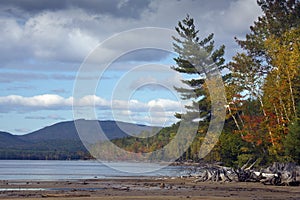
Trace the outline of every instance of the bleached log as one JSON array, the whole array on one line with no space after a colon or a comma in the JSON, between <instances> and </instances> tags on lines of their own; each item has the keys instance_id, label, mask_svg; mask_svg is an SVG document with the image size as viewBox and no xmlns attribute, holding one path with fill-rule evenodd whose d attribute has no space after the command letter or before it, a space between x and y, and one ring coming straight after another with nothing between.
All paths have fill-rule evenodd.
<instances>
[{"instance_id":1,"label":"bleached log","mask_svg":"<svg viewBox=\"0 0 300 200\"><path fill-rule=\"evenodd\" d=\"M245 165L239 169L235 169L226 167L209 165L201 168L197 168L193 174L189 176L195 178L194 182L205 182L209 181L214 182L230 182L234 181L239 182L260 182L264 184L277 185L300 185L300 166L289 164L275 163L271 166L267 168L263 169L259 171L252 170L253 166L255 165L256 161L248 167Z\"/></svg>"}]
</instances>

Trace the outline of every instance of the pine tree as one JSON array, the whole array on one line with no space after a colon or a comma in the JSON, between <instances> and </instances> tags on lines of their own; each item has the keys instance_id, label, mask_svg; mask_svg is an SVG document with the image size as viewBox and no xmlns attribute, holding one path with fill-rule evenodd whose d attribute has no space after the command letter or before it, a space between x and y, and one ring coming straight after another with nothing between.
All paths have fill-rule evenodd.
<instances>
[{"instance_id":1,"label":"pine tree","mask_svg":"<svg viewBox=\"0 0 300 200\"><path fill-rule=\"evenodd\" d=\"M177 27L174 29L179 33L177 37L173 36L174 44L173 42L174 50L179 56L174 59L177 65L172 67L173 69L182 74L183 80L180 80L186 85L180 88L174 87L181 96L183 100L188 100L193 103L186 105L186 113L176 113L176 117L180 118L181 120L186 126L195 127L195 131L188 128L183 140L191 141L190 132L197 131L196 137L191 145L190 151L184 153L187 157L195 159L202 158L208 155L218 140L219 135L219 131L223 126L225 110L225 104L226 97L223 86L222 78L219 73L224 69L224 58L223 58L225 46L224 45L215 50L214 42L212 33L203 39L201 41L198 36L199 30L196 29L193 18L187 16L186 18L179 22Z\"/></svg>"},{"instance_id":2,"label":"pine tree","mask_svg":"<svg viewBox=\"0 0 300 200\"><path fill-rule=\"evenodd\" d=\"M213 34L210 35L202 40L200 40L198 36L199 30L196 30L194 19L188 16L186 18L179 22L177 27L175 28L179 37L173 37L174 41L173 45L175 53L178 53L178 57L174 59L177 65L172 67L176 71L183 74L184 80L181 81L188 87L182 88L175 88L181 95L183 100L192 100L193 104L186 107L188 112L183 115L185 119L199 118L205 123L209 122L211 115L211 106L209 94L207 87L206 81L210 79L213 74L223 69L224 60L223 56L225 47L224 45L217 49L214 48ZM182 113L180 114L176 113L176 117L181 118L183 117Z\"/></svg>"}]
</instances>

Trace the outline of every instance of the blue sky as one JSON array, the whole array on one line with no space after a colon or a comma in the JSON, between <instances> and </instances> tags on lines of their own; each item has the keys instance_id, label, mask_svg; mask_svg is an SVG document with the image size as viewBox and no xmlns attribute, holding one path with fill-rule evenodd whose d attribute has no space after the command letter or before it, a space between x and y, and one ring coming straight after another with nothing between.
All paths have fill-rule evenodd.
<instances>
[{"instance_id":1,"label":"blue sky","mask_svg":"<svg viewBox=\"0 0 300 200\"><path fill-rule=\"evenodd\" d=\"M104 1L88 0L90 1L68 0L38 1L30 0L25 1L11 0L0 2L0 84L0 130L16 134L24 134L61 121L73 120L72 104L74 99L74 91L76 80L84 80L98 83L96 90L80 97L81 106L89 106L95 102L96 118L101 120L112 119L152 125L168 125L176 121L172 114L182 111L183 107L178 95L172 88L174 84L180 86L181 75L174 72L169 67L174 65L172 52L156 49L142 49L130 51L123 55L122 51L130 46L135 47L155 44L163 49L172 44L172 39L159 34L137 35L133 32L126 35L121 35L126 31L138 28L155 27L173 31L178 21L184 18L188 12L194 19L202 37L214 32L216 45L226 44L226 58L228 62L238 49L233 37L243 38L253 23L261 13L260 9L256 4L256 0L201 0L197 1L189 0L178 1L164 0L154 0L140 1L136 0ZM95 66L94 70L84 75L79 73L85 59L92 62ZM103 50L94 63L89 55L99 47ZM106 69L104 73L100 74L102 69ZM121 36L117 40L116 35Z\"/></svg>"}]
</instances>

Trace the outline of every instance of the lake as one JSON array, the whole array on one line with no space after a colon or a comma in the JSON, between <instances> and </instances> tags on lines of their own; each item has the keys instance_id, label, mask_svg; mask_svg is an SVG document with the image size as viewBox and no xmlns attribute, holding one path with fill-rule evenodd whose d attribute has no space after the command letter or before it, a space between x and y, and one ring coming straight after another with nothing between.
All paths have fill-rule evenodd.
<instances>
[{"instance_id":1,"label":"lake","mask_svg":"<svg viewBox=\"0 0 300 200\"><path fill-rule=\"evenodd\" d=\"M146 163L130 163L122 162L109 163L103 164L97 161L90 160L88 161L78 161L34 160L0 160L0 180L59 180L78 179L109 178L120 178L128 176L138 177L139 176L153 176L158 177L163 176L167 176L171 177L183 175L186 167L178 166L169 166L162 168L158 170L159 166L158 164ZM127 173L128 170L136 172L137 173ZM112 167L108 167L108 165Z\"/></svg>"}]
</instances>

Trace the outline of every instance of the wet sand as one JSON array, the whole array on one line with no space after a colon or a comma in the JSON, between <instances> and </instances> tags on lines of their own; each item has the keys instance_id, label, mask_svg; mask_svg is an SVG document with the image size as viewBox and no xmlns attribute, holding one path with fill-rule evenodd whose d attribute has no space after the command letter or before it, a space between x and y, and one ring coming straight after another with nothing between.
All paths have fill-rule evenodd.
<instances>
[{"instance_id":1,"label":"wet sand","mask_svg":"<svg viewBox=\"0 0 300 200\"><path fill-rule=\"evenodd\" d=\"M120 179L106 179L50 181L0 181L0 199L17 199L21 198L25 200L48 199L53 199L57 200L66 199L100 200L109 199L114 200L118 199L122 200L145 199L155 199L159 200L166 199L172 200L183 199L206 199L210 200L225 199L264 199L280 200L285 199L300 199L300 186L291 187L283 186L276 186L264 185L260 183L214 183L210 182L200 183L192 183L193 179L187 178L151 178L147 177L143 178L132 178L129 177Z\"/></svg>"}]
</instances>

